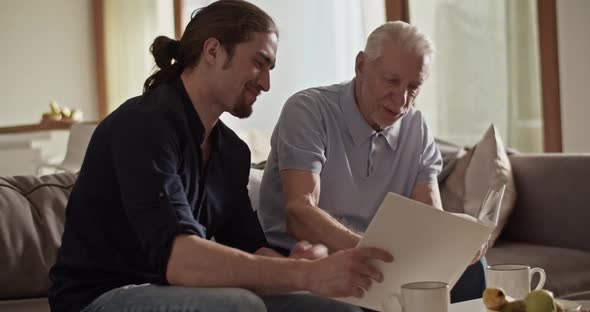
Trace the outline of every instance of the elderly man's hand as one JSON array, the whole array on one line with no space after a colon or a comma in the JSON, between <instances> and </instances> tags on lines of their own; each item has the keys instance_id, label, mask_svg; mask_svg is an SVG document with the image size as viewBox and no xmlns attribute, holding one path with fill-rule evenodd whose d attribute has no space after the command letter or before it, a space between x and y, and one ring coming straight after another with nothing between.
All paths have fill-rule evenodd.
<instances>
[{"instance_id":1,"label":"elderly man's hand","mask_svg":"<svg viewBox=\"0 0 590 312\"><path fill-rule=\"evenodd\" d=\"M328 251L327 247L321 244L312 244L304 240L297 243L292 249L289 256L290 258L299 259L304 259L313 260L323 258L328 256Z\"/></svg>"}]
</instances>

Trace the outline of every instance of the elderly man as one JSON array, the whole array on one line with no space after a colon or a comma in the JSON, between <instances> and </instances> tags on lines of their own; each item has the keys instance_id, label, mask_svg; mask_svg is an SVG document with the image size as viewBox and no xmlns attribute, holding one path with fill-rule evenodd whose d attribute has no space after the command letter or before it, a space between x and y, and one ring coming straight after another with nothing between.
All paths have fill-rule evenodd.
<instances>
[{"instance_id":1,"label":"elderly man","mask_svg":"<svg viewBox=\"0 0 590 312\"><path fill-rule=\"evenodd\" d=\"M365 49L356 56L354 80L345 83L305 90L290 97L284 107L271 139L271 151L261 184L259 216L270 244L288 251L298 239L325 245L332 252L356 246L388 191L394 192L432 206L437 209L442 209L437 177L442 167L441 155L421 112L414 108L414 102L427 76L433 53L432 42L414 26L399 21L387 23L377 28L368 38ZM470 266L452 293L453 302L480 297L485 285L482 262Z\"/></svg>"}]
</instances>

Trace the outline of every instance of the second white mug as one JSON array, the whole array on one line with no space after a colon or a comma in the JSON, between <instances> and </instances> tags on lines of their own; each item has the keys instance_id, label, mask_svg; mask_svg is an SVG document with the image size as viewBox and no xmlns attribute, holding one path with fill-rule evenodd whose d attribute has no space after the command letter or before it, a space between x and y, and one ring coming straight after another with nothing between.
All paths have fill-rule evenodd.
<instances>
[{"instance_id":1,"label":"second white mug","mask_svg":"<svg viewBox=\"0 0 590 312\"><path fill-rule=\"evenodd\" d=\"M486 271L487 273L487 287L502 288L508 296L518 299L523 299L531 290L531 284L532 276L536 273L538 273L540 278L538 283L534 289L536 290L540 289L545 285L546 275L544 270L540 268L531 268L530 266L521 264L498 264L488 266Z\"/></svg>"},{"instance_id":2,"label":"second white mug","mask_svg":"<svg viewBox=\"0 0 590 312\"><path fill-rule=\"evenodd\" d=\"M424 282L420 282L408 283L401 286L401 295L394 295L385 302L384 311L388 312L392 311L413 312L448 312L448 307L450 303L449 292L449 287L447 283L441 282L436 282L426 281Z\"/></svg>"}]
</instances>

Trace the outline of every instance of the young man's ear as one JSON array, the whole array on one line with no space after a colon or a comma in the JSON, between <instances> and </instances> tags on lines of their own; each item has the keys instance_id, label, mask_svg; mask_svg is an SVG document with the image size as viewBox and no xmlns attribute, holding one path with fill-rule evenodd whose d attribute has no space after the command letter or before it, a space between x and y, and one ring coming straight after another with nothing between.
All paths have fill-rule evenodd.
<instances>
[{"instance_id":1,"label":"young man's ear","mask_svg":"<svg viewBox=\"0 0 590 312\"><path fill-rule=\"evenodd\" d=\"M364 72L364 68L366 61L366 54L362 51L361 51L357 54L355 62L355 73L357 77L362 77L362 76Z\"/></svg>"},{"instance_id":2,"label":"young man's ear","mask_svg":"<svg viewBox=\"0 0 590 312\"><path fill-rule=\"evenodd\" d=\"M222 52L222 47L220 43L217 39L212 37L212 38L207 39L203 44L203 50L202 57L207 64L214 65L217 60Z\"/></svg>"}]
</instances>

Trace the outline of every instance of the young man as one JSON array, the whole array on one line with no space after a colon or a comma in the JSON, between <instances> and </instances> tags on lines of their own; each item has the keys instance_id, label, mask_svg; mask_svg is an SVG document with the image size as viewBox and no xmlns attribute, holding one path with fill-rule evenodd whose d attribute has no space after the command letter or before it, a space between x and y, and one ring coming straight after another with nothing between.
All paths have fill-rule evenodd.
<instances>
[{"instance_id":1,"label":"young man","mask_svg":"<svg viewBox=\"0 0 590 312\"><path fill-rule=\"evenodd\" d=\"M144 95L130 99L106 118L97 128L90 142L83 165L67 206L65 229L57 260L50 273L52 284L49 296L52 311L266 311L358 311L356 307L307 294L283 294L289 291L306 290L325 296L361 296L373 281L382 281L382 275L368 260L392 261L392 256L379 249L351 249L328 256L321 246L302 242L293 249L289 258L285 258L268 248L261 228L250 206L247 190L250 156L247 146L218 119L224 111L242 118L249 116L258 93L270 89L269 71L274 67L278 34L273 20L256 6L243 1L227 0L214 3L202 9L193 17L180 41L158 36L152 46L152 53L160 70L146 80Z\"/></svg>"},{"instance_id":2,"label":"young man","mask_svg":"<svg viewBox=\"0 0 590 312\"><path fill-rule=\"evenodd\" d=\"M442 164L441 156L422 114L412 106L427 75L434 50L429 39L412 26L399 21L387 23L379 27L369 36L365 50L357 55L355 67L356 77L347 83L305 90L294 95L286 102L271 139L271 151L261 184L259 217L271 245L288 250L300 239L326 245L332 253L356 246L388 191L393 192L430 205L437 209L442 209L437 180ZM469 269L465 279L473 280L459 283L452 294L454 301L480 297L485 284L482 265L478 263Z\"/></svg>"}]
</instances>

